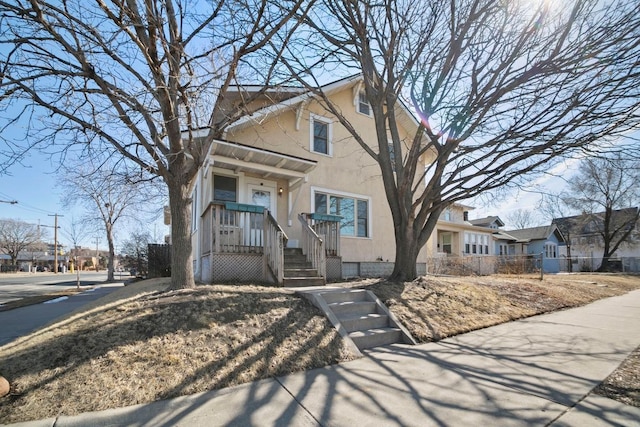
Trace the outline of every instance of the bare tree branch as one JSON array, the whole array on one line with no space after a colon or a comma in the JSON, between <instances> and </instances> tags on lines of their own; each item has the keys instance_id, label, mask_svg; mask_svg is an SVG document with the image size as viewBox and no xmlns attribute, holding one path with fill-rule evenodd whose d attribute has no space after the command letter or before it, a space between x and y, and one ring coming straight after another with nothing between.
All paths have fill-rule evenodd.
<instances>
[{"instance_id":1,"label":"bare tree branch","mask_svg":"<svg viewBox=\"0 0 640 427\"><path fill-rule=\"evenodd\" d=\"M394 222L396 238L396 262L392 279L404 280L416 277L416 256L431 235L442 211L452 204L500 188L525 185L558 162L573 156L609 150L613 139L638 128L640 120L640 20L634 0L602 2L595 0L574 0L559 7L551 2L506 2L494 0L453 0L449 2L397 1L390 0L349 2L326 0L306 20L305 42L289 47L287 65L350 133L363 150L378 162ZM362 72L363 91L371 105L378 141L365 141L309 76L329 69L350 72L355 68ZM419 119L410 138L401 139L399 116L406 104ZM311 51L320 59L317 67L300 53Z\"/></svg>"},{"instance_id":2,"label":"bare tree branch","mask_svg":"<svg viewBox=\"0 0 640 427\"><path fill-rule=\"evenodd\" d=\"M266 90L280 83L274 79L282 47L277 45L279 40L287 41L296 26L294 18L313 4L314 0L295 0L282 3L274 0L247 0L202 2L189 0L52 1L42 0L0 0L0 91L2 140L5 144L0 150L0 167L4 170L34 148L60 157L61 161L76 155L116 155L136 164L141 172L160 176L167 185L172 213L172 284L174 288L194 286L191 252L190 197L196 174L215 139L221 137L226 127L246 113L249 105ZM265 88L247 97L235 98L228 94L242 75ZM22 139L12 139L6 131L21 127ZM206 138L200 137L203 129L209 131Z\"/></svg>"}]
</instances>

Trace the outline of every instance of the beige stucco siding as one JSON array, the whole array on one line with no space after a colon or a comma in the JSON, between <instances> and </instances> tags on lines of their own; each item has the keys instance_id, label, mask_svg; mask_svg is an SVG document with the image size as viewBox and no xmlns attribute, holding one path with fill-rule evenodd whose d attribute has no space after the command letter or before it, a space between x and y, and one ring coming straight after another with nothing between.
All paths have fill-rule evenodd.
<instances>
[{"instance_id":1,"label":"beige stucco siding","mask_svg":"<svg viewBox=\"0 0 640 427\"><path fill-rule=\"evenodd\" d=\"M280 113L236 130L229 131L226 138L243 144L317 161L317 166L308 176L308 180L298 188L290 191L287 181L278 181L277 185L285 191L277 200L277 219L291 240L301 239L297 215L302 212L313 212L313 191L368 201L369 237L354 237L344 236L341 240L341 252L345 261L372 261L380 259L393 261L395 256L394 233L390 210L385 195L378 165L357 143L345 128L320 105L312 101L305 105L296 129L297 115L296 106ZM365 141L370 141L377 151L377 141L373 118L358 113L353 103L353 91L348 89L332 96L333 101L340 106L344 115L359 130ZM331 121L331 147L329 155L316 153L311 149L312 125L315 116Z\"/></svg>"}]
</instances>

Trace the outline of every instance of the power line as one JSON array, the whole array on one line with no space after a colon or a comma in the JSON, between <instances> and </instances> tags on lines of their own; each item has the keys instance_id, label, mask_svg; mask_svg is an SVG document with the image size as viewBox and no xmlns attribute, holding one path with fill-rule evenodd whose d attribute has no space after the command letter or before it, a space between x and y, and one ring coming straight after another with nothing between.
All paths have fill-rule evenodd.
<instances>
[{"instance_id":1,"label":"power line","mask_svg":"<svg viewBox=\"0 0 640 427\"><path fill-rule=\"evenodd\" d=\"M50 214L54 212L43 209L23 203L9 195L0 191L0 197L5 198L10 200L8 201L0 200L0 202L4 203L17 204L19 208L30 212L37 213L41 213Z\"/></svg>"}]
</instances>

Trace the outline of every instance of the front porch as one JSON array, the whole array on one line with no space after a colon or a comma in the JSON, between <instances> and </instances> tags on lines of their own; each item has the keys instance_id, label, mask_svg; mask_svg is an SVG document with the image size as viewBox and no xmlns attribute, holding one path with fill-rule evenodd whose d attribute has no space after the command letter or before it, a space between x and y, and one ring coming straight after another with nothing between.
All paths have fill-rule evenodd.
<instances>
[{"instance_id":1,"label":"front porch","mask_svg":"<svg viewBox=\"0 0 640 427\"><path fill-rule=\"evenodd\" d=\"M263 206L230 202L212 202L205 209L201 218L202 229L200 233L200 258L199 279L204 282L267 282L285 286L303 286L324 285L327 281L338 280L342 277L340 249L340 217L330 215L300 214L298 223L301 231L301 238L294 248L284 230L268 209Z\"/></svg>"}]
</instances>

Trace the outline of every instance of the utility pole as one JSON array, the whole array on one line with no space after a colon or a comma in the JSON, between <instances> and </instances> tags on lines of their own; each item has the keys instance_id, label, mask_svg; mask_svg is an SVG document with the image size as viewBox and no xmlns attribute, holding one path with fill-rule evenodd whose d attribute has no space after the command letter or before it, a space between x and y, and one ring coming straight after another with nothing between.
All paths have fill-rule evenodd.
<instances>
[{"instance_id":1,"label":"utility pole","mask_svg":"<svg viewBox=\"0 0 640 427\"><path fill-rule=\"evenodd\" d=\"M57 240L58 224L58 217L62 217L62 215L58 215L57 213L52 215L51 214L48 216L53 216L55 217L54 228L54 274L58 274L58 244Z\"/></svg>"}]
</instances>

